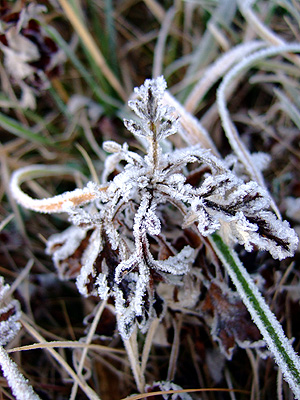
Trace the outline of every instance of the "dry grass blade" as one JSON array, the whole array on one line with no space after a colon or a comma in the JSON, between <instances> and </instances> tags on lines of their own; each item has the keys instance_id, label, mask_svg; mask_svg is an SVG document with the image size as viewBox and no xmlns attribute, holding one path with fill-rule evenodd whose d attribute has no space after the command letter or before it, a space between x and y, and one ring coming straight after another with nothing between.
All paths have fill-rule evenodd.
<instances>
[{"instance_id":1,"label":"dry grass blade","mask_svg":"<svg viewBox=\"0 0 300 400\"><path fill-rule=\"evenodd\" d=\"M187 111L193 114L200 103L205 95L212 86L239 60L246 56L252 52L257 50L262 47L265 46L265 42L256 41L251 42L243 43L231 49L218 58L214 63L209 66L197 84L196 84L186 100L184 104Z\"/></svg>"},{"instance_id":2,"label":"dry grass blade","mask_svg":"<svg viewBox=\"0 0 300 400\"><path fill-rule=\"evenodd\" d=\"M81 355L79 364L77 369L77 373L80 378L83 378L82 373L82 371L84 364L88 351L88 345L92 342L97 326L99 323L101 316L106 305L106 301L102 301L102 303L100 303L95 311L95 316L86 338L85 346ZM78 383L74 381L74 385L73 385L71 394L70 399L75 399L77 394Z\"/></svg>"},{"instance_id":3,"label":"dry grass blade","mask_svg":"<svg viewBox=\"0 0 300 400\"><path fill-rule=\"evenodd\" d=\"M161 391L146 393L141 394L137 395L129 396L120 400L137 400L144 399L153 396L166 395L170 394L183 393L190 393L213 392L217 392L232 393L230 392L245 394L249 394L249 391L243 390L228 389L216 388L203 388L199 389L187 389L177 390Z\"/></svg>"},{"instance_id":4,"label":"dry grass blade","mask_svg":"<svg viewBox=\"0 0 300 400\"><path fill-rule=\"evenodd\" d=\"M104 75L108 81L124 101L128 98L123 88L111 70L108 66L105 59L102 54L100 50L93 39L91 35L83 24L78 17L69 3L65 0L59 0L60 3L78 35L82 40L84 44L91 54L97 64L101 69Z\"/></svg>"},{"instance_id":5,"label":"dry grass blade","mask_svg":"<svg viewBox=\"0 0 300 400\"><path fill-rule=\"evenodd\" d=\"M16 352L25 351L35 350L49 348L65 348L74 349L78 348L82 349L87 348L90 350L94 350L98 352L109 353L113 353L123 355L125 355L125 351L121 349L109 348L108 346L104 346L95 344L87 343L72 341L60 341L48 341L45 343L41 342L12 348L8 350L8 353L12 353Z\"/></svg>"},{"instance_id":6,"label":"dry grass blade","mask_svg":"<svg viewBox=\"0 0 300 400\"><path fill-rule=\"evenodd\" d=\"M67 363L60 354L55 351L52 347L45 347L50 354L63 368L67 373L80 387L90 400L98 400L100 399L98 395L81 379ZM25 329L37 340L42 344L46 345L46 341L32 326L23 319L21 322Z\"/></svg>"},{"instance_id":7,"label":"dry grass blade","mask_svg":"<svg viewBox=\"0 0 300 400\"><path fill-rule=\"evenodd\" d=\"M155 79L156 78L162 74L163 68L163 60L165 52L165 47L168 33L170 30L172 22L175 16L176 10L175 6L174 6L169 9L163 22L162 25L161 29L159 33L157 42L154 54L153 68L152 75Z\"/></svg>"}]
</instances>

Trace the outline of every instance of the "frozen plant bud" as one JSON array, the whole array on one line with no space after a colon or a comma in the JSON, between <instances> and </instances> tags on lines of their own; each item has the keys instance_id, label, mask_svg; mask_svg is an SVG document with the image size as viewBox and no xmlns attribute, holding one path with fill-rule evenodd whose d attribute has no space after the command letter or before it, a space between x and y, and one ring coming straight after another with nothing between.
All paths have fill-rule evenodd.
<instances>
[{"instance_id":1,"label":"frozen plant bud","mask_svg":"<svg viewBox=\"0 0 300 400\"><path fill-rule=\"evenodd\" d=\"M111 153L117 153L121 151L122 147L117 143L113 141L105 141L103 144L103 148L106 152Z\"/></svg>"}]
</instances>

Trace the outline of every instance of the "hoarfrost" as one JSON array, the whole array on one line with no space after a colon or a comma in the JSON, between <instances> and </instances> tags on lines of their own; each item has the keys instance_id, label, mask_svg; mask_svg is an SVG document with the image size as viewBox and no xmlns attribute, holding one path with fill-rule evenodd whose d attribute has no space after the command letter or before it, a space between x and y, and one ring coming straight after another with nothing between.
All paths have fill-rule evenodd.
<instances>
[{"instance_id":1,"label":"hoarfrost","mask_svg":"<svg viewBox=\"0 0 300 400\"><path fill-rule=\"evenodd\" d=\"M146 385L145 390L149 393L149 397L151 397L151 393L153 392L160 391L167 391L174 390L178 391L182 390L182 387L172 382L168 381L159 381L152 383L152 385ZM182 392L181 393L167 394L162 394L161 397L165 400L192 400L192 398L188 393Z\"/></svg>"},{"instance_id":2,"label":"hoarfrost","mask_svg":"<svg viewBox=\"0 0 300 400\"><path fill-rule=\"evenodd\" d=\"M275 258L281 259L293 255L298 243L298 237L286 221L281 221L269 210L271 201L266 191L253 181L245 182L242 178L243 172L234 156L223 161L212 155L210 151L197 145L164 153L159 142L177 131L177 121L171 108L162 104L166 83L163 77L146 81L141 87L135 89L135 98L127 103L137 116L139 120L124 120L125 125L134 135L142 137L147 145L146 154L142 156L129 150L127 143L121 145L111 141L104 142L104 150L113 153L106 158L100 186L91 182L84 188L48 199L34 200L21 191L19 185L25 170L15 172L11 184L12 192L20 203L30 209L43 212L68 212L73 226L64 232L53 236L48 241L47 252L51 254L61 277L76 277L78 289L84 296L98 295L103 299L114 297L119 332L125 338L129 338L136 325L145 333L152 319L163 316L163 300L157 295L157 287L160 281L172 284L180 284L182 276L188 272L197 255L197 251L188 246L175 250L169 239L163 239L168 229L168 215L184 228L188 227L206 237L219 229L230 244L240 243L248 252L255 248L268 251ZM264 155L254 155L261 167L266 165L267 160ZM165 252L160 251L160 245L165 240Z\"/></svg>"},{"instance_id":3,"label":"hoarfrost","mask_svg":"<svg viewBox=\"0 0 300 400\"><path fill-rule=\"evenodd\" d=\"M8 298L8 293L10 289L9 285L5 285L3 277L0 277L0 365L4 375L13 394L17 400L38 400L40 399L24 377L19 371L17 366L10 358L3 346L9 343L17 334L21 327L19 320L21 316L20 306L18 301L13 299Z\"/></svg>"}]
</instances>

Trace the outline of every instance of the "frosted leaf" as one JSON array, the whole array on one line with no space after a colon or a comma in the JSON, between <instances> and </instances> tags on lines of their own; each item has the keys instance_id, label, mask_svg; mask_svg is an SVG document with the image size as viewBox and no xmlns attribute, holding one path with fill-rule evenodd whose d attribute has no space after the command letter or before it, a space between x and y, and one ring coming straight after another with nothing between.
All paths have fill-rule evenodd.
<instances>
[{"instance_id":1,"label":"frosted leaf","mask_svg":"<svg viewBox=\"0 0 300 400\"><path fill-rule=\"evenodd\" d=\"M18 322L21 317L20 305L18 301L6 297L10 288L9 284L4 284L4 280L3 277L0 277L0 346L3 346L10 342L16 335L21 328L21 324Z\"/></svg>"},{"instance_id":2,"label":"frosted leaf","mask_svg":"<svg viewBox=\"0 0 300 400\"><path fill-rule=\"evenodd\" d=\"M149 209L146 214L145 217L145 226L150 235L158 235L161 231L161 224L159 219L153 210L154 209Z\"/></svg>"},{"instance_id":3,"label":"frosted leaf","mask_svg":"<svg viewBox=\"0 0 300 400\"><path fill-rule=\"evenodd\" d=\"M150 132L150 130L138 123L132 120L130 120L124 119L123 121L126 128L132 133L137 136L144 137L145 137L149 136Z\"/></svg>"},{"instance_id":4,"label":"frosted leaf","mask_svg":"<svg viewBox=\"0 0 300 400\"><path fill-rule=\"evenodd\" d=\"M3 376L5 377L14 395L17 400L38 400L39 398L35 393L24 377L19 371L17 365L12 361L4 348L2 347L9 343L18 333L21 327L19 320L21 317L20 305L18 301L10 298L8 294L10 287L8 284L4 284L4 280L2 276L0 276L0 365L3 372Z\"/></svg>"},{"instance_id":5,"label":"frosted leaf","mask_svg":"<svg viewBox=\"0 0 300 400\"><path fill-rule=\"evenodd\" d=\"M234 154L229 154L231 155L227 156L224 160L227 168L231 170L234 174L240 178L245 179L247 179L248 175L248 173L244 166ZM253 163L259 171L263 171L266 170L269 165L271 160L271 156L269 154L261 152L256 152L258 153L253 153L250 155Z\"/></svg>"},{"instance_id":6,"label":"frosted leaf","mask_svg":"<svg viewBox=\"0 0 300 400\"><path fill-rule=\"evenodd\" d=\"M96 269L95 271L94 264L97 257L102 249L102 240L100 232L100 229L95 229L90 238L89 243L84 252L82 256L82 267L80 273L77 278L76 283L78 289L81 294L86 297L89 295L97 295L96 290L93 290L90 292L87 291L87 286L91 279L95 278L96 274Z\"/></svg>"},{"instance_id":7,"label":"frosted leaf","mask_svg":"<svg viewBox=\"0 0 300 400\"><path fill-rule=\"evenodd\" d=\"M10 388L11 388L13 394L16 400L39 400L40 398L34 391L32 387L29 385L28 380L24 378L24 377L19 371L16 363L12 361L7 353L4 348L0 346L0 362L1 368L3 372L3 375L6 379Z\"/></svg>"},{"instance_id":8,"label":"frosted leaf","mask_svg":"<svg viewBox=\"0 0 300 400\"><path fill-rule=\"evenodd\" d=\"M96 285L98 293L101 299L106 300L108 299L110 290L108 286L106 274L102 273L100 273L97 277L96 281Z\"/></svg>"},{"instance_id":9,"label":"frosted leaf","mask_svg":"<svg viewBox=\"0 0 300 400\"><path fill-rule=\"evenodd\" d=\"M121 145L113 141L105 141L103 144L103 148L106 152L113 153L119 153L122 149Z\"/></svg>"},{"instance_id":10,"label":"frosted leaf","mask_svg":"<svg viewBox=\"0 0 300 400\"><path fill-rule=\"evenodd\" d=\"M78 271L78 259L74 259L72 267L70 258L75 252L79 247L83 240L87 234L87 230L76 226L71 226L61 233L52 235L47 242L46 250L46 254L51 255L53 259L54 264L57 269L60 279L68 279L74 275L74 269Z\"/></svg>"},{"instance_id":11,"label":"frosted leaf","mask_svg":"<svg viewBox=\"0 0 300 400\"><path fill-rule=\"evenodd\" d=\"M266 170L269 165L271 161L271 157L270 154L269 154L262 152L251 153L251 157L256 167L257 168L261 171L262 171Z\"/></svg>"},{"instance_id":12,"label":"frosted leaf","mask_svg":"<svg viewBox=\"0 0 300 400\"><path fill-rule=\"evenodd\" d=\"M259 237L256 236L257 239L255 243L261 250L265 250L269 251L273 258L281 260L287 257L292 257L297 248L299 240L296 232L292 229L287 221L282 221L278 220L276 216L272 213L268 211L261 211L257 216L252 218L253 222L257 223L258 229Z\"/></svg>"},{"instance_id":13,"label":"frosted leaf","mask_svg":"<svg viewBox=\"0 0 300 400\"><path fill-rule=\"evenodd\" d=\"M189 264L190 264L194 261L195 253L194 249L189 246L185 246L178 254L174 256L170 256L169 258L165 260L155 261L155 267L159 270L175 275L182 275L187 273L189 268Z\"/></svg>"},{"instance_id":14,"label":"frosted leaf","mask_svg":"<svg viewBox=\"0 0 300 400\"><path fill-rule=\"evenodd\" d=\"M219 345L222 354L229 360L232 358L233 352L237 344L241 347L246 348L250 347L255 348L265 347L265 343L262 341L262 337L258 329L254 324L245 306L237 293L232 291L223 283L218 280L214 279L207 284L207 289L204 300L201 305L201 315L207 320L213 316L213 320L210 324L212 337Z\"/></svg>"},{"instance_id":15,"label":"frosted leaf","mask_svg":"<svg viewBox=\"0 0 300 400\"><path fill-rule=\"evenodd\" d=\"M128 101L129 106L141 120L141 122L135 122L131 120L124 119L124 123L127 129L133 133L134 135L148 138L157 142L177 132L177 120L172 113L175 110L171 107L163 105L162 101L166 87L166 82L162 76L156 79L148 80L139 88L136 88L135 91L137 99Z\"/></svg>"},{"instance_id":16,"label":"frosted leaf","mask_svg":"<svg viewBox=\"0 0 300 400\"><path fill-rule=\"evenodd\" d=\"M38 59L39 58L39 54L37 46L31 41L17 32L16 29L10 29L7 33L7 39L9 47L5 46L1 44L0 46L5 56L4 60L4 64L7 69L13 77L17 80L22 80L26 78L35 72L35 68L31 67L29 63Z\"/></svg>"},{"instance_id":17,"label":"frosted leaf","mask_svg":"<svg viewBox=\"0 0 300 400\"><path fill-rule=\"evenodd\" d=\"M159 141L164 139L171 135L175 134L178 130L178 126L177 121L178 120L171 116L167 119L168 120L163 121L159 128L157 138ZM172 110L170 109L165 112L171 112Z\"/></svg>"},{"instance_id":18,"label":"frosted leaf","mask_svg":"<svg viewBox=\"0 0 300 400\"><path fill-rule=\"evenodd\" d=\"M120 283L124 275L130 272L135 268L136 268L140 265L139 264L143 262L141 258L135 253L127 260L125 260L118 265L115 272L115 280L117 284Z\"/></svg>"},{"instance_id":19,"label":"frosted leaf","mask_svg":"<svg viewBox=\"0 0 300 400\"><path fill-rule=\"evenodd\" d=\"M137 100L132 100L128 102L129 107L135 112L137 116L148 121L155 122L161 117L161 112L160 108L165 89L166 89L166 82L162 76L154 80L147 79L141 87L135 88L135 92L138 98Z\"/></svg>"},{"instance_id":20,"label":"frosted leaf","mask_svg":"<svg viewBox=\"0 0 300 400\"><path fill-rule=\"evenodd\" d=\"M145 390L148 394L149 392L149 397L151 397L151 393L159 391L182 390L182 387L172 382L168 381L156 381L158 382L154 382L150 385L145 385ZM192 400L192 398L188 393L183 392L183 393L166 394L162 394L161 397L165 400Z\"/></svg>"},{"instance_id":21,"label":"frosted leaf","mask_svg":"<svg viewBox=\"0 0 300 400\"><path fill-rule=\"evenodd\" d=\"M260 187L256 182L251 181L244 184L239 184L237 189L228 195L228 203L231 210L238 209L236 208L243 210L247 213L251 213L255 214L259 210L268 208L270 205L270 199L268 195L264 189Z\"/></svg>"}]
</instances>

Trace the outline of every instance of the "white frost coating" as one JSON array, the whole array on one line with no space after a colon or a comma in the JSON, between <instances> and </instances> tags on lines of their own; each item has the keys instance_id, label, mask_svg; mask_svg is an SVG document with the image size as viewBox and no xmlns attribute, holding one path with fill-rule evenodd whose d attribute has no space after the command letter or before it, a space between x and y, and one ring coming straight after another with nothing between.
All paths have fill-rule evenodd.
<instances>
[{"instance_id":1,"label":"white frost coating","mask_svg":"<svg viewBox=\"0 0 300 400\"><path fill-rule=\"evenodd\" d=\"M34 391L22 374L20 373L16 364L12 361L7 353L4 348L0 346L0 363L3 374L7 381L9 386L11 389L13 394L17 400L39 400L40 398Z\"/></svg>"},{"instance_id":2,"label":"white frost coating","mask_svg":"<svg viewBox=\"0 0 300 400\"><path fill-rule=\"evenodd\" d=\"M113 141L106 141L104 142L103 143L103 148L106 152L113 153L119 153L122 149L121 145Z\"/></svg>"},{"instance_id":3,"label":"white frost coating","mask_svg":"<svg viewBox=\"0 0 300 400\"><path fill-rule=\"evenodd\" d=\"M53 260L54 264L57 269L60 279L68 279L68 261L64 261L74 253L81 243L86 236L87 231L77 226L71 226L61 233L52 235L47 241L46 254L52 255Z\"/></svg>"},{"instance_id":4,"label":"white frost coating","mask_svg":"<svg viewBox=\"0 0 300 400\"><path fill-rule=\"evenodd\" d=\"M182 387L172 382L168 381L156 381L158 382L153 382L151 386L150 385L146 385L145 389L147 390L155 388L154 389L153 391L157 391L157 386L158 387L160 391L178 390L182 390ZM167 399L176 400L192 400L192 397L187 393L182 392L184 393L167 394L163 394L162 396L164 400L169 400ZM149 393L149 398L151 395L151 390Z\"/></svg>"},{"instance_id":5,"label":"white frost coating","mask_svg":"<svg viewBox=\"0 0 300 400\"><path fill-rule=\"evenodd\" d=\"M102 250L102 241L100 229L96 228L92 234L90 238L89 243L86 248L81 258L82 266L80 273L77 278L76 283L78 289L81 294L86 297L89 295L97 295L96 289L92 290L89 294L87 291L87 285L90 278L95 278L96 272L94 266L95 260L96 262L97 257Z\"/></svg>"},{"instance_id":6,"label":"white frost coating","mask_svg":"<svg viewBox=\"0 0 300 400\"><path fill-rule=\"evenodd\" d=\"M226 269L244 303L246 306L254 322L257 326L274 357L277 363L281 369L284 376L294 393L296 398L300 400L300 358L295 352L290 342L284 333L282 327L272 312L247 271L242 264L235 252L231 249L231 256L233 257L234 261L247 284L250 290L246 292L242 283L233 268L227 261L220 249L212 238L211 242L215 250ZM287 364L282 353L279 349L269 331L269 325L275 331L279 342L293 364L297 375L298 375L298 382L296 379L290 368ZM249 292L251 291L267 319L267 324L264 323L249 297Z\"/></svg>"},{"instance_id":7,"label":"white frost coating","mask_svg":"<svg viewBox=\"0 0 300 400\"><path fill-rule=\"evenodd\" d=\"M110 290L107 283L107 278L106 274L102 273L101 273L97 276L96 283L98 293L101 299L106 300L108 299Z\"/></svg>"},{"instance_id":8,"label":"white frost coating","mask_svg":"<svg viewBox=\"0 0 300 400\"><path fill-rule=\"evenodd\" d=\"M20 306L18 301L6 297L11 286L4 284L4 278L0 276L0 315L1 319L0 326L0 365L4 376L7 380L8 384L17 400L37 400L40 398L35 393L24 377L19 371L17 365L11 360L3 346L9 343L17 334L21 327L19 320L21 316Z\"/></svg>"},{"instance_id":9,"label":"white frost coating","mask_svg":"<svg viewBox=\"0 0 300 400\"><path fill-rule=\"evenodd\" d=\"M262 174L261 173L254 163L249 153L239 139L237 130L231 120L229 112L226 106L226 91L229 86L241 73L249 68L260 60L269 57L277 55L285 55L286 53L293 52L297 53L300 52L300 45L297 43L292 43L276 46L272 46L266 49L259 50L252 54L246 57L228 72L224 78L217 92L217 104L223 127L230 144L240 161L243 163L251 178L259 183L263 187L265 186ZM277 215L280 215L278 208L272 200L272 207Z\"/></svg>"},{"instance_id":10,"label":"white frost coating","mask_svg":"<svg viewBox=\"0 0 300 400\"><path fill-rule=\"evenodd\" d=\"M4 277L0 276L0 321L0 346L3 346L10 342L17 334L21 327L19 320L21 317L20 305L18 301L8 298L7 297L10 287L8 284L4 284Z\"/></svg>"},{"instance_id":11,"label":"white frost coating","mask_svg":"<svg viewBox=\"0 0 300 400\"><path fill-rule=\"evenodd\" d=\"M182 284L182 276L188 272L196 257L197 249L186 246L180 251L173 247L170 231L183 220L183 228L198 228L199 234L206 236L220 229L230 244L241 243L249 252L254 248L269 251L274 258L282 259L293 254L297 247L298 238L286 221L280 221L269 210L271 201L266 190L253 181L245 182L242 178L245 172L234 156L223 161L197 145L164 153L160 141L175 133L179 125L173 108L166 104L166 83L162 76L153 80L146 80L144 84L135 90L136 97L128 103L138 117L138 121L125 121L125 125L136 135L144 137L147 147L145 156L129 151L127 143L120 145L111 141L104 143L104 150L113 152L105 161L101 186L91 182L84 188L48 199L34 200L21 191L20 186L24 180L57 173L58 167L35 166L15 172L11 183L12 191L17 200L26 207L43 212L67 212L73 227L48 239L47 252L52 255L61 277L77 277L77 287L83 296L98 295L103 299L113 297L118 318L118 329L123 338L128 339L136 326L144 333L153 319L162 317L165 308L157 290L159 282L177 285ZM193 168L185 168L191 163Z\"/></svg>"},{"instance_id":12,"label":"white frost coating","mask_svg":"<svg viewBox=\"0 0 300 400\"><path fill-rule=\"evenodd\" d=\"M13 173L10 184L10 188L13 195L19 204L26 208L31 210L45 213L62 212L68 212L75 207L84 204L101 197L103 188L98 187L96 183L91 182L83 189L76 189L71 192L66 192L60 195L55 196L51 198L41 199L33 199L20 189L20 185L26 180L38 177L48 176L54 174L71 173L70 169L63 168L56 166L33 165L21 168Z\"/></svg>"},{"instance_id":13,"label":"white frost coating","mask_svg":"<svg viewBox=\"0 0 300 400\"><path fill-rule=\"evenodd\" d=\"M168 259L159 261L154 261L155 265L157 269L174 275L182 275L187 273L190 265L194 261L195 255L195 250L189 246L185 246L178 254L174 256L170 256Z\"/></svg>"},{"instance_id":14,"label":"white frost coating","mask_svg":"<svg viewBox=\"0 0 300 400\"><path fill-rule=\"evenodd\" d=\"M207 68L202 77L199 81L194 87L185 102L185 107L188 112L193 113L207 92L228 70L233 64L242 59L247 55L257 50L262 47L266 46L266 43L262 41L252 41L237 45L222 55L213 63Z\"/></svg>"}]
</instances>

